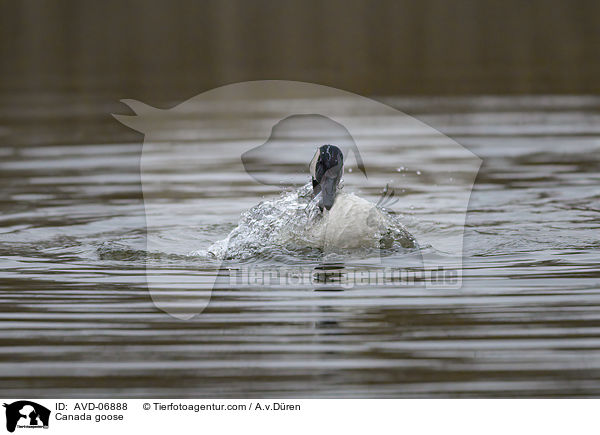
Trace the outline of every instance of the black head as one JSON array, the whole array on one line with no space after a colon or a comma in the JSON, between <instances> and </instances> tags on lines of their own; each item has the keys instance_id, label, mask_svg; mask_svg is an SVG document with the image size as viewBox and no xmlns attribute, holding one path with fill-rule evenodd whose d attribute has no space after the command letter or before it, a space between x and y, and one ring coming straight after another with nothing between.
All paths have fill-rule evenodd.
<instances>
[{"instance_id":1,"label":"black head","mask_svg":"<svg viewBox=\"0 0 600 435\"><path fill-rule=\"evenodd\" d=\"M310 164L310 171L312 176L313 192L315 196L322 191L322 199L319 204L321 210L324 206L328 211L332 207L334 202L337 188L343 172L343 154L338 147L331 145L323 145L317 151Z\"/></svg>"}]
</instances>

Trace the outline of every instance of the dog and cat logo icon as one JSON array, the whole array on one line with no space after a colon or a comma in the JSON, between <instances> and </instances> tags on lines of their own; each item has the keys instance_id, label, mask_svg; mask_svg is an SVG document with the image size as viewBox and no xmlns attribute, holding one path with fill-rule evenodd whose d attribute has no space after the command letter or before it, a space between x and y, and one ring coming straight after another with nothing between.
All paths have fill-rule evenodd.
<instances>
[{"instance_id":1,"label":"dog and cat logo icon","mask_svg":"<svg viewBox=\"0 0 600 435\"><path fill-rule=\"evenodd\" d=\"M20 400L12 403L3 405L6 409L6 428L10 433L14 432L16 428L24 428L31 429L48 428L51 411L45 407L37 403L26 400Z\"/></svg>"}]
</instances>

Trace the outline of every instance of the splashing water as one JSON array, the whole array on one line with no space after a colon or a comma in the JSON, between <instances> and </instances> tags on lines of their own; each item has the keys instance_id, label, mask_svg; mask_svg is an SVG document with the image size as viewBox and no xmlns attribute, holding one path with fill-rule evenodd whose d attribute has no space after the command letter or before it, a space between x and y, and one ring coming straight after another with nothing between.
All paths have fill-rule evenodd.
<instances>
[{"instance_id":1,"label":"splashing water","mask_svg":"<svg viewBox=\"0 0 600 435\"><path fill-rule=\"evenodd\" d=\"M358 250L372 253L382 249L394 251L417 248L417 242L395 215L351 193L338 191L334 205L331 210L321 212L318 206L319 196L313 197L311 184L309 183L294 191L286 192L276 199L264 201L242 214L239 224L226 238L215 243L208 249L208 255L221 259L243 259L280 252L301 254L320 253L345 253Z\"/></svg>"}]
</instances>

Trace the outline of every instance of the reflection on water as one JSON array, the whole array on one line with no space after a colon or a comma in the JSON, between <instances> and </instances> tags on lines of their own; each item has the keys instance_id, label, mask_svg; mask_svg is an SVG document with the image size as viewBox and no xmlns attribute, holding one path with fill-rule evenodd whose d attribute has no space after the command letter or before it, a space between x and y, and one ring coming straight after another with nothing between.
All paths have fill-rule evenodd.
<instances>
[{"instance_id":1,"label":"reflection on water","mask_svg":"<svg viewBox=\"0 0 600 435\"><path fill-rule=\"evenodd\" d=\"M339 262L337 263L330 263L324 262L314 268L312 276L315 286L314 291L342 291L345 271L344 264Z\"/></svg>"},{"instance_id":2,"label":"reflection on water","mask_svg":"<svg viewBox=\"0 0 600 435\"><path fill-rule=\"evenodd\" d=\"M0 304L0 370L5 396L23 396L34 390L38 396L216 397L249 396L338 397L537 396L588 396L600 394L600 268L599 264L600 157L600 100L594 97L483 98L393 100L399 106L452 137L485 160L470 201L462 289L439 291L418 286L341 286L336 281L341 274L361 270L373 271L385 265L366 258L321 260L299 258L297 264L271 259L288 267L305 266L318 282L309 287L217 284L208 308L192 321L179 321L155 309L145 284L146 268L169 279L164 291L175 307L182 307L211 290L222 264L187 254L223 238L237 223L240 211L278 193L277 188L235 179L233 155L200 175L191 167L180 167L170 175L179 179L165 206L176 209L186 230L185 241L175 247L168 238L156 241L162 250L145 254L145 217L140 192L139 143L123 144L60 144L60 131L33 145L13 146L9 124L0 149L2 186ZM396 208L407 228L417 236L448 222L444 202L436 202L432 191L409 188L396 194L400 200ZM385 181L387 156L394 151L393 144L379 143L379 158L368 168ZM427 138L407 138L407 152L416 153L427 148ZM381 191L366 188L358 194L376 203ZM37 107L35 121L23 112L20 125L44 122ZM438 164L451 172L452 162L440 155ZM166 220L160 223L165 230L175 224ZM401 258L407 268L415 259Z\"/></svg>"}]
</instances>

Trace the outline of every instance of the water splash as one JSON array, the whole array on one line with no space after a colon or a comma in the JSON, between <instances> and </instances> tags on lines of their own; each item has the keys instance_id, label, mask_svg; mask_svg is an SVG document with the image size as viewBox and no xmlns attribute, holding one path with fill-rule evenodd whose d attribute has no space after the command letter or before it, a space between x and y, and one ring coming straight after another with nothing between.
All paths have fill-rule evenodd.
<instances>
[{"instance_id":1,"label":"water splash","mask_svg":"<svg viewBox=\"0 0 600 435\"><path fill-rule=\"evenodd\" d=\"M215 243L205 251L209 256L221 259L245 259L265 256L270 257L277 253L281 253L310 256L314 254L343 253L352 253L358 250L379 255L382 248L386 252L418 248L416 240L396 217L383 209L351 193L338 192L334 206L331 210L321 212L318 206L319 196L313 198L311 183L309 183L298 189L283 193L276 199L264 201L242 214L238 225L226 238Z\"/></svg>"}]
</instances>

